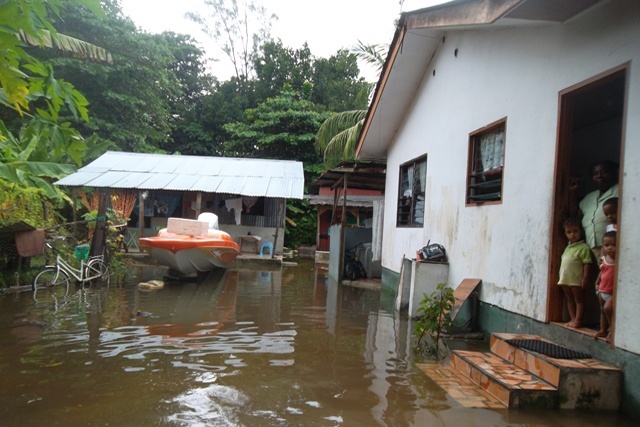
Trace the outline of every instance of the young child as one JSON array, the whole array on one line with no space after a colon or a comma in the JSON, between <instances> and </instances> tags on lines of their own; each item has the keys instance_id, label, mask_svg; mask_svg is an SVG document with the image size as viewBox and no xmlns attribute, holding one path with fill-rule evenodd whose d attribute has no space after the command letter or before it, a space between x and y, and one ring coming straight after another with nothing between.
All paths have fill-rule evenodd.
<instances>
[{"instance_id":1,"label":"young child","mask_svg":"<svg viewBox=\"0 0 640 427\"><path fill-rule=\"evenodd\" d=\"M590 248L583 239L583 234L580 220L576 218L568 218L564 223L563 227L565 235L568 240L568 245L562 255L558 283L564 294L571 319L567 326L573 328L581 328L584 311L584 300L583 295L584 289L589 279L589 273L592 262L592 253Z\"/></svg>"},{"instance_id":2,"label":"young child","mask_svg":"<svg viewBox=\"0 0 640 427\"><path fill-rule=\"evenodd\" d=\"M606 228L606 231L618 231L617 223L618 201L618 197L613 197L604 201L602 209L605 216L609 224Z\"/></svg>"},{"instance_id":3,"label":"young child","mask_svg":"<svg viewBox=\"0 0 640 427\"><path fill-rule=\"evenodd\" d=\"M603 245L602 249L603 253L602 260L600 266L600 272L596 281L596 287L601 308L600 325L600 330L593 335L595 339L602 337L608 342L610 341L610 327L613 316L613 287L615 264L617 235L617 231L607 231L603 236Z\"/></svg>"}]
</instances>

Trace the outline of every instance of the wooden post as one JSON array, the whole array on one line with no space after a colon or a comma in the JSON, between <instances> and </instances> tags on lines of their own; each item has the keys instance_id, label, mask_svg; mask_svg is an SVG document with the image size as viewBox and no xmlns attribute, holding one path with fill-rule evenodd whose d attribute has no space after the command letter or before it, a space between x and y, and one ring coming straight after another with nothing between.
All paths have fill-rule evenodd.
<instances>
[{"instance_id":1,"label":"wooden post","mask_svg":"<svg viewBox=\"0 0 640 427\"><path fill-rule=\"evenodd\" d=\"M195 219L197 219L201 212L202 194L201 192L197 192L196 199Z\"/></svg>"},{"instance_id":2,"label":"wooden post","mask_svg":"<svg viewBox=\"0 0 640 427\"><path fill-rule=\"evenodd\" d=\"M341 222L340 245L340 261L339 266L338 283L341 284L343 279L344 263L345 246L346 230L346 219L347 211L346 213L347 197L347 175L345 172L343 180L343 196L342 211Z\"/></svg>"},{"instance_id":3,"label":"wooden post","mask_svg":"<svg viewBox=\"0 0 640 427\"><path fill-rule=\"evenodd\" d=\"M107 225L106 216L107 206L109 198L109 194L107 190L101 189L99 191L99 204L95 227L90 249L90 256L97 256L102 254L106 243L106 229Z\"/></svg>"},{"instance_id":4,"label":"wooden post","mask_svg":"<svg viewBox=\"0 0 640 427\"><path fill-rule=\"evenodd\" d=\"M78 190L75 186L72 190L72 220L74 223L77 222L77 208Z\"/></svg>"},{"instance_id":5,"label":"wooden post","mask_svg":"<svg viewBox=\"0 0 640 427\"><path fill-rule=\"evenodd\" d=\"M284 205L284 201L286 199L280 199L279 201L278 199L276 218L276 228L274 236L273 248L274 248L271 254L271 256L272 260L275 256L276 249L279 232L279 228L281 220L281 210L285 210L284 209L284 207L281 209L281 205Z\"/></svg>"},{"instance_id":6,"label":"wooden post","mask_svg":"<svg viewBox=\"0 0 640 427\"><path fill-rule=\"evenodd\" d=\"M138 219L139 223L138 228L138 237L143 237L144 221L144 200L143 195L144 191L139 189L138 194L138 199L139 203L138 210Z\"/></svg>"}]
</instances>

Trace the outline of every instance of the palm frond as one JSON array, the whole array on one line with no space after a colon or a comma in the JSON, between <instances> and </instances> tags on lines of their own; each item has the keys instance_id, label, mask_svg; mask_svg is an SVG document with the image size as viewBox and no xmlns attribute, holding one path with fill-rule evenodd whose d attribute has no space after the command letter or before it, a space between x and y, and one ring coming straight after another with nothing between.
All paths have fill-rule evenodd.
<instances>
[{"instance_id":1,"label":"palm frond","mask_svg":"<svg viewBox=\"0 0 640 427\"><path fill-rule=\"evenodd\" d=\"M48 30L43 29L39 33L37 38L21 30L16 35L21 41L32 46L40 47L55 48L67 52L72 53L86 59L104 62L111 64L113 61L112 54L103 48L73 37L58 33L54 35Z\"/></svg>"},{"instance_id":2,"label":"palm frond","mask_svg":"<svg viewBox=\"0 0 640 427\"><path fill-rule=\"evenodd\" d=\"M318 153L324 153L327 147L336 136L342 132L352 127L362 120L363 120L366 115L367 110L353 110L335 114L323 122L316 136L315 146Z\"/></svg>"},{"instance_id":3,"label":"palm frond","mask_svg":"<svg viewBox=\"0 0 640 427\"><path fill-rule=\"evenodd\" d=\"M351 50L359 60L360 59L366 63L373 65L378 72L382 70L385 60L384 54L388 47L389 46L376 44L366 45L362 41L358 40L356 47Z\"/></svg>"},{"instance_id":4,"label":"palm frond","mask_svg":"<svg viewBox=\"0 0 640 427\"><path fill-rule=\"evenodd\" d=\"M325 167L330 168L342 161L351 160L355 159L355 151L358 138L364 123L364 117L353 126L339 133L332 138L324 151L324 161Z\"/></svg>"}]
</instances>

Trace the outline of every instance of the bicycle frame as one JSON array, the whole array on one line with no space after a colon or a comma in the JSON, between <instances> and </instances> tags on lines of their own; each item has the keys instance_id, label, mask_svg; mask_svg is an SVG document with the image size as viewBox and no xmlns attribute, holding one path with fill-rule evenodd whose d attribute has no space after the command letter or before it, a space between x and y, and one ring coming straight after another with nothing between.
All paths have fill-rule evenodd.
<instances>
[{"instance_id":1,"label":"bicycle frame","mask_svg":"<svg viewBox=\"0 0 640 427\"><path fill-rule=\"evenodd\" d=\"M83 283L92 280L102 277L102 272L99 270L92 267L91 265L94 260L98 260L103 262L103 256L101 255L90 257L85 264L84 260L80 260L80 267L78 268L73 267L58 254L57 253L55 267L58 269L63 271L74 278L78 281Z\"/></svg>"}]
</instances>

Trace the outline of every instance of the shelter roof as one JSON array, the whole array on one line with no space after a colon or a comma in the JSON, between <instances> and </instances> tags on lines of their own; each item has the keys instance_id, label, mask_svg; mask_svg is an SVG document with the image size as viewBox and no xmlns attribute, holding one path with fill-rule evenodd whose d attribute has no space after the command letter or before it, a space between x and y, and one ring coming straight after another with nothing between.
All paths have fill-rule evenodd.
<instances>
[{"instance_id":1,"label":"shelter roof","mask_svg":"<svg viewBox=\"0 0 640 427\"><path fill-rule=\"evenodd\" d=\"M355 188L360 189L375 190L384 192L385 188L386 167L386 163L368 162L343 162L338 165L323 173L311 186L316 188L323 187L330 187L334 189L344 184L344 179L347 178L347 186L350 190Z\"/></svg>"},{"instance_id":2,"label":"shelter roof","mask_svg":"<svg viewBox=\"0 0 640 427\"><path fill-rule=\"evenodd\" d=\"M368 195L364 196L347 195L346 205L349 207L368 208L373 208L373 202L377 200L384 200L384 196L372 196ZM310 205L323 206L334 206L334 198L330 196L312 195L305 195L305 199L309 201ZM338 199L337 204L341 206L343 197L341 195Z\"/></svg>"},{"instance_id":3,"label":"shelter roof","mask_svg":"<svg viewBox=\"0 0 640 427\"><path fill-rule=\"evenodd\" d=\"M54 183L62 186L125 189L187 191L230 194L257 197L286 198L302 199L304 190L303 163L295 161L237 158L152 154L109 151L76 172Z\"/></svg>"}]
</instances>

